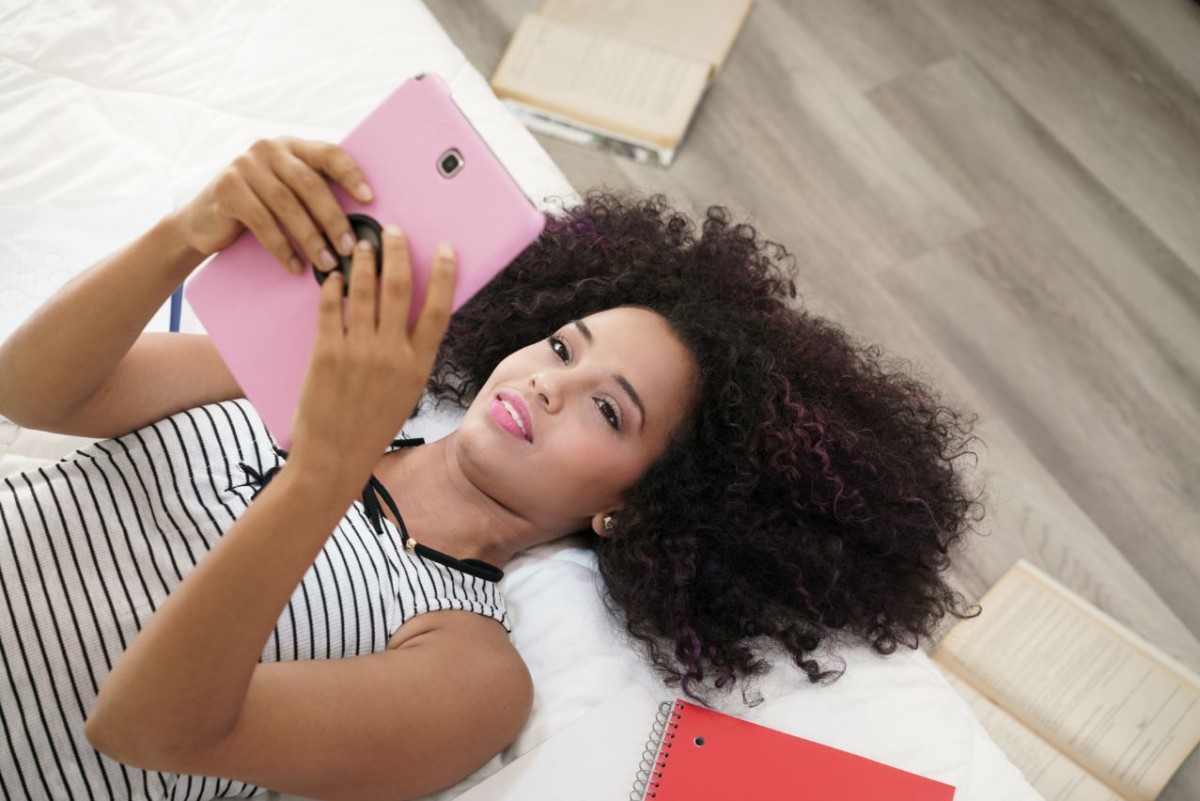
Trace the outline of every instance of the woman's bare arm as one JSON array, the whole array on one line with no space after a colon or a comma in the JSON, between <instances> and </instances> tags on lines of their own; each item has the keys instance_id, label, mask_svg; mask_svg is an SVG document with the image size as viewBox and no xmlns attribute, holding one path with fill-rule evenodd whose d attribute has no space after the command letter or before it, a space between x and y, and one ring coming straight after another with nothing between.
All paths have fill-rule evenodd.
<instances>
[{"instance_id":1,"label":"woman's bare arm","mask_svg":"<svg viewBox=\"0 0 1200 801\"><path fill-rule=\"evenodd\" d=\"M207 335L158 332L146 332L141 335L113 372L87 402L72 414L62 417L53 425L40 426L42 430L76 436L100 438L118 437L184 410L244 396L243 391Z\"/></svg>"},{"instance_id":2,"label":"woman's bare arm","mask_svg":"<svg viewBox=\"0 0 1200 801\"><path fill-rule=\"evenodd\" d=\"M364 202L371 196L354 161L337 145L282 138L257 142L185 206L168 215L138 239L73 279L0 345L0 414L26 427L90 436L115 436L151 421L144 418L157 410L176 411L207 401L238 396L230 375L214 363L215 354L202 343L170 343L165 350L203 350L201 366L214 368L188 379L185 386L155 374L169 356L158 343L138 347L133 359L125 359L145 326L170 295L206 257L230 245L247 229L287 268L299 273L304 268L285 232L294 237L311 263L321 264L328 256L325 235L343 256L354 248L349 223L325 179L336 181ZM140 407L128 414L119 404L132 395ZM116 409L89 409L96 399L108 399ZM154 386L154 398L139 398L140 386Z\"/></svg>"},{"instance_id":3,"label":"woman's bare arm","mask_svg":"<svg viewBox=\"0 0 1200 801\"><path fill-rule=\"evenodd\" d=\"M435 612L412 619L384 653L350 659L282 664L258 664L262 648L290 595L354 495L288 464L152 617L105 682L86 727L89 740L104 753L143 768L233 778L289 792L326 799L405 798L422 796L462 779L513 740L528 717L533 695L527 671L498 623L469 612Z\"/></svg>"},{"instance_id":4,"label":"woman's bare arm","mask_svg":"<svg viewBox=\"0 0 1200 801\"><path fill-rule=\"evenodd\" d=\"M0 414L26 427L51 430L84 406L105 382L158 309L205 257L185 244L176 215L169 215L132 243L77 276L4 341L0 349Z\"/></svg>"}]
</instances>

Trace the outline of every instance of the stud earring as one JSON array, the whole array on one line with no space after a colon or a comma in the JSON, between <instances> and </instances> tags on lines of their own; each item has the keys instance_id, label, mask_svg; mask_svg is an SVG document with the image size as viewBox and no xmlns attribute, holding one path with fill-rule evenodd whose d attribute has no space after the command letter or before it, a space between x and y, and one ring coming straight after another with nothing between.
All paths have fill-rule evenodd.
<instances>
[{"instance_id":1,"label":"stud earring","mask_svg":"<svg viewBox=\"0 0 1200 801\"><path fill-rule=\"evenodd\" d=\"M602 521L602 524L605 531L611 531L614 529L614 525L613 520L611 516L605 516Z\"/></svg>"}]
</instances>

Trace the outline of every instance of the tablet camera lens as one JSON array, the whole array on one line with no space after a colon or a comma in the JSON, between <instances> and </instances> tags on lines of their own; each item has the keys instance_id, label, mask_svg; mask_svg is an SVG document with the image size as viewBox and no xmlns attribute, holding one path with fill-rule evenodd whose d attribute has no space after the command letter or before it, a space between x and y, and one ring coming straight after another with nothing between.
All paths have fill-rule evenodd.
<instances>
[{"instance_id":1,"label":"tablet camera lens","mask_svg":"<svg viewBox=\"0 0 1200 801\"><path fill-rule=\"evenodd\" d=\"M439 161L439 169L443 177L451 177L455 174L462 168L464 161L460 153L453 149L443 154Z\"/></svg>"}]
</instances>

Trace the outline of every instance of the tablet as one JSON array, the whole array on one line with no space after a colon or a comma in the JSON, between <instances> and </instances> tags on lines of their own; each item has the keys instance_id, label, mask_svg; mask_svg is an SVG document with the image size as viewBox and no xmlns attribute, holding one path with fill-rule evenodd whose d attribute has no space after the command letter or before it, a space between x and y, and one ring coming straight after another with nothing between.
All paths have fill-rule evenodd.
<instances>
[{"instance_id":1,"label":"tablet","mask_svg":"<svg viewBox=\"0 0 1200 801\"><path fill-rule=\"evenodd\" d=\"M412 324L422 308L434 253L439 242L449 241L457 252L457 278L453 304L455 311L540 236L546 218L525 196L452 99L446 82L429 72L407 80L362 121L341 143L363 172L375 198L362 204L336 184L329 184L360 238L377 238L380 227L395 222L406 234L413 272ZM280 447L291 449L291 423L299 401L317 330L319 291L326 274L311 265L299 275L288 272L248 230L194 274L185 285L185 296L216 348Z\"/></svg>"}]
</instances>

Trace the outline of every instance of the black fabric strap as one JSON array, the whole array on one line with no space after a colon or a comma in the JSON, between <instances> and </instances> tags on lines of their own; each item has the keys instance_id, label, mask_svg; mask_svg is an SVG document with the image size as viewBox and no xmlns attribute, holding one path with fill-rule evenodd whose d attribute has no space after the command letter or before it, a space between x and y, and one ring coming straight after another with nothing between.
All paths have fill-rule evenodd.
<instances>
[{"instance_id":1,"label":"black fabric strap","mask_svg":"<svg viewBox=\"0 0 1200 801\"><path fill-rule=\"evenodd\" d=\"M381 497L397 521L402 545L422 557L487 581L496 582L503 578L503 570L483 561L474 559L460 560L417 542L409 533L403 518L390 494L379 480L372 473L363 492L362 501L367 517L378 536L385 536L384 515L379 501ZM258 486L251 499L259 494L282 468L282 464L277 465L262 473L240 461L237 466ZM391 448L411 447L424 444L424 438L404 438L393 440ZM273 445L276 455L286 460L288 453Z\"/></svg>"}]
</instances>

